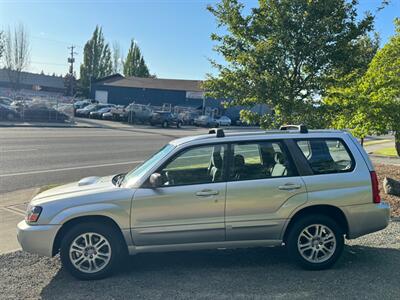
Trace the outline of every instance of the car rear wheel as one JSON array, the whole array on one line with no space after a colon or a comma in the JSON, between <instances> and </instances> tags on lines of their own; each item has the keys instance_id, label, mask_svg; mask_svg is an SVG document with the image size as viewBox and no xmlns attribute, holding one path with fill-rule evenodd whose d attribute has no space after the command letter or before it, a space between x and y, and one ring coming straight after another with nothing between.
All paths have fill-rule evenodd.
<instances>
[{"instance_id":1,"label":"car rear wheel","mask_svg":"<svg viewBox=\"0 0 400 300\"><path fill-rule=\"evenodd\" d=\"M104 278L113 273L118 265L123 253L122 248L123 242L118 231L110 225L98 223L81 223L70 229L65 236L61 244L60 255L63 266L69 271L71 275L79 279L87 280Z\"/></svg>"},{"instance_id":2,"label":"car rear wheel","mask_svg":"<svg viewBox=\"0 0 400 300\"><path fill-rule=\"evenodd\" d=\"M182 122L177 122L177 128L181 128L182 126Z\"/></svg>"},{"instance_id":3,"label":"car rear wheel","mask_svg":"<svg viewBox=\"0 0 400 300\"><path fill-rule=\"evenodd\" d=\"M311 215L299 219L292 227L288 235L287 242L288 250L290 257L302 267L306 269L315 270L320 270L329 268L340 258L344 245L344 234L342 228L330 217L323 215Z\"/></svg>"}]
</instances>

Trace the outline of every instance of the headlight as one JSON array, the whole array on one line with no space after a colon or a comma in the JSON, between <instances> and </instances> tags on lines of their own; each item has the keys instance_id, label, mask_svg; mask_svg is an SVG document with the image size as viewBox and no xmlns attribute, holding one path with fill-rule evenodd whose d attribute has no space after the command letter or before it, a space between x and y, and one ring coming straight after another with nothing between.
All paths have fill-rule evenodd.
<instances>
[{"instance_id":1,"label":"headlight","mask_svg":"<svg viewBox=\"0 0 400 300\"><path fill-rule=\"evenodd\" d=\"M34 223L38 221L40 214L42 211L42 207L38 206L31 206L29 205L27 209L25 217L25 221L28 223Z\"/></svg>"}]
</instances>

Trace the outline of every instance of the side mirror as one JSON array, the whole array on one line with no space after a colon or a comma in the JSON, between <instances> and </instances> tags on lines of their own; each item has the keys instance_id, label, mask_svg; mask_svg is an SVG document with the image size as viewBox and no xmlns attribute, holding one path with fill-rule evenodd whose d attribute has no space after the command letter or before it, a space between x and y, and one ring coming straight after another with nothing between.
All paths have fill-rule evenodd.
<instances>
[{"instance_id":1,"label":"side mirror","mask_svg":"<svg viewBox=\"0 0 400 300\"><path fill-rule=\"evenodd\" d=\"M161 174L157 173L154 173L150 176L149 181L150 184L152 186L150 187L157 188L163 185L162 181L162 177Z\"/></svg>"}]
</instances>

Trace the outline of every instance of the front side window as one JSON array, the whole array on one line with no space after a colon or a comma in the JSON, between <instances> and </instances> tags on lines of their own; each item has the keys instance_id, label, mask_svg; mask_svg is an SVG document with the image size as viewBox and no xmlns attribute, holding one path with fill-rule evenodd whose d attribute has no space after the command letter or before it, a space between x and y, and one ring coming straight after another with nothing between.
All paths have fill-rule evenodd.
<instances>
[{"instance_id":1,"label":"front side window","mask_svg":"<svg viewBox=\"0 0 400 300\"><path fill-rule=\"evenodd\" d=\"M233 162L231 163L230 174L230 180L235 181L248 180L263 179L275 177L287 177L296 175L296 172L286 151L281 142L275 141L265 141L261 142L258 142L242 144L233 144Z\"/></svg>"},{"instance_id":2,"label":"front side window","mask_svg":"<svg viewBox=\"0 0 400 300\"><path fill-rule=\"evenodd\" d=\"M202 146L191 148L180 153L159 172L162 176L164 186L172 186L221 182L223 179L224 166L225 162L224 158L226 153L226 145L208 145L206 146Z\"/></svg>"},{"instance_id":3,"label":"front side window","mask_svg":"<svg viewBox=\"0 0 400 300\"><path fill-rule=\"evenodd\" d=\"M324 174L348 172L354 170L355 163L347 148L345 146L342 140L338 139L309 139L307 140L298 140L297 144L308 162L314 174Z\"/></svg>"}]
</instances>

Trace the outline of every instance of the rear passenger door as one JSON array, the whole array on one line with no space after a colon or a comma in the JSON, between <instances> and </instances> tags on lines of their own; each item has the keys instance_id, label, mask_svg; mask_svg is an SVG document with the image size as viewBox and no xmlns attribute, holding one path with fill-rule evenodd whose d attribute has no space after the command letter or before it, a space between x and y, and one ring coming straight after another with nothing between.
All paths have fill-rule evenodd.
<instances>
[{"instance_id":1,"label":"rear passenger door","mask_svg":"<svg viewBox=\"0 0 400 300\"><path fill-rule=\"evenodd\" d=\"M254 141L242 143L235 143L230 145L230 158L229 179L227 185L225 220L226 224L226 239L231 241L240 240L280 240L283 227L286 221L286 212L306 202L307 196L304 182L298 174L285 144L281 139L272 141Z\"/></svg>"}]
</instances>

